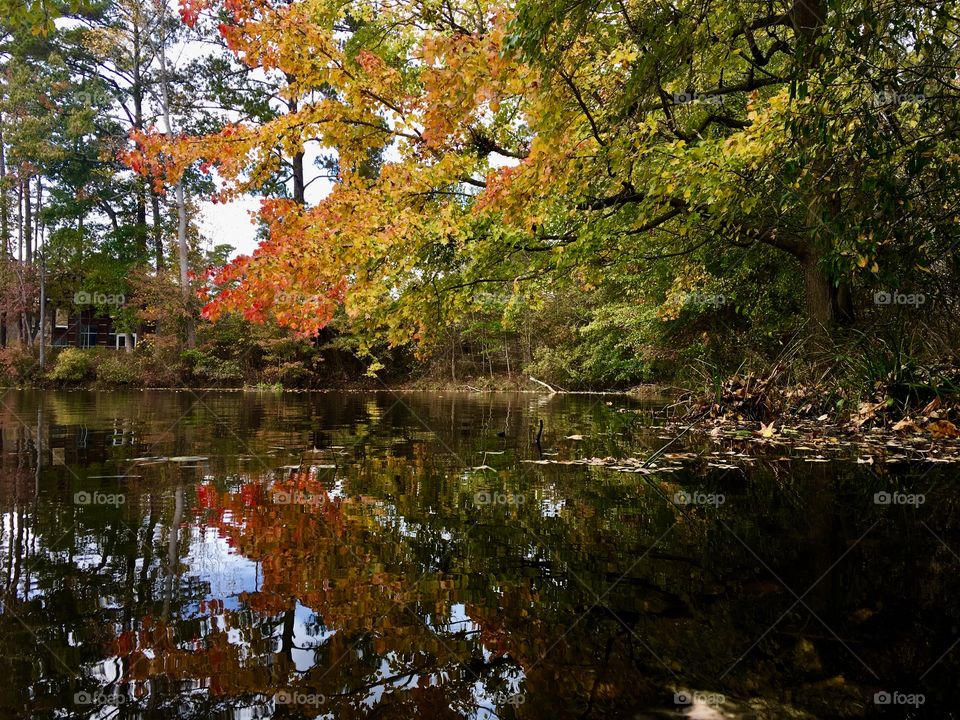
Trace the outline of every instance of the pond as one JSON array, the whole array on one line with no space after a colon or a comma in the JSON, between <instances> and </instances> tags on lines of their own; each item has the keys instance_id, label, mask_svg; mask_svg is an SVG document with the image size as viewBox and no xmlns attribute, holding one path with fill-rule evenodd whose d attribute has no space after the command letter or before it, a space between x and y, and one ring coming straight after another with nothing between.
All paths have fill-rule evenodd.
<instances>
[{"instance_id":1,"label":"pond","mask_svg":"<svg viewBox=\"0 0 960 720\"><path fill-rule=\"evenodd\" d=\"M646 467L639 464L676 437L655 404L617 396L440 393L36 392L0 391L0 585L0 718L744 718L955 717L960 655L960 526L954 474L947 465L857 462L856 453L815 463L798 452L730 450L703 436L684 435Z\"/></svg>"}]
</instances>

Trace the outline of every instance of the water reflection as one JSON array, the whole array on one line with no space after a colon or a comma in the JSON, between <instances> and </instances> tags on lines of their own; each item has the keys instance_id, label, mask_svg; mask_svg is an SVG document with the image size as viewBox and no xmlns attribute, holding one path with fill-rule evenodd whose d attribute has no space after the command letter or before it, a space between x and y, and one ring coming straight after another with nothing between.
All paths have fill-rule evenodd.
<instances>
[{"instance_id":1,"label":"water reflection","mask_svg":"<svg viewBox=\"0 0 960 720\"><path fill-rule=\"evenodd\" d=\"M538 464L546 459L645 456L665 442L650 416L628 400L582 397L355 394L285 395L175 393L9 393L0 399L0 509L2 717L237 718L274 717L388 718L733 717L947 717L957 698L953 645L960 636L955 597L960 546L950 472L903 464L883 471L846 462L809 464L776 457L715 468L677 452L660 473L641 475L582 465ZM874 494L897 488L926 495L924 505L877 504Z\"/></svg>"}]
</instances>

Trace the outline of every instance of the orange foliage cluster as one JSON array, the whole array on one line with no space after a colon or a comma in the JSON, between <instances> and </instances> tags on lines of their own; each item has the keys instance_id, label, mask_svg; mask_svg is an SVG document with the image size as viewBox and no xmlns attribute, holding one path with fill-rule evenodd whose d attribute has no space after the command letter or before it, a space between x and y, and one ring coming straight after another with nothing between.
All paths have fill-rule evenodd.
<instances>
[{"instance_id":1,"label":"orange foliage cluster","mask_svg":"<svg viewBox=\"0 0 960 720\"><path fill-rule=\"evenodd\" d=\"M316 0L290 4L260 0L181 0L181 16L188 25L197 25L202 14L226 20L218 29L230 48L245 65L282 76L280 94L294 109L263 124L230 124L214 135L169 139L154 131L133 134L134 148L122 157L130 167L162 188L174 184L191 166L217 175L223 186L212 200L225 202L262 187L282 170L282 158L292 158L311 139L336 152L340 173L331 193L313 208L285 199L267 199L256 215L269 234L256 251L211 274L203 292L206 319L234 311L255 322L273 320L306 335L317 334L343 305L352 320L368 321L376 309L390 304L421 277L415 259L424 247L461 237L472 213L447 191L469 177L479 182L490 172L485 153L476 153L477 133L491 136L490 118L501 113L505 120L496 127L508 127L520 97L538 86L534 73L503 51L508 18L494 9L482 15L487 31L471 35L450 29L416 30L390 48L351 48L335 27L345 8ZM349 11L369 15L388 25L385 14L396 13L398 21L416 10L401 3L396 6L360 5ZM375 179L363 172L372 151L389 153ZM428 334L429 323L408 317L404 340ZM491 198L499 198L506 192L504 183L492 183ZM504 140L490 137L494 147Z\"/></svg>"}]
</instances>

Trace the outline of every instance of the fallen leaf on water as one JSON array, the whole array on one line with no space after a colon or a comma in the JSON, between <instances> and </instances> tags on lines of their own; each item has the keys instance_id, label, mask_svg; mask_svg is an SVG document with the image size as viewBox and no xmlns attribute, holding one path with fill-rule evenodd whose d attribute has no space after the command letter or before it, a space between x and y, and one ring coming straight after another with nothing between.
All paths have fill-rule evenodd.
<instances>
[{"instance_id":1,"label":"fallen leaf on water","mask_svg":"<svg viewBox=\"0 0 960 720\"><path fill-rule=\"evenodd\" d=\"M898 432L920 432L921 428L909 417L904 417L893 426L893 431Z\"/></svg>"},{"instance_id":2,"label":"fallen leaf on water","mask_svg":"<svg viewBox=\"0 0 960 720\"><path fill-rule=\"evenodd\" d=\"M860 427L873 417L876 413L884 404L883 402L873 403L867 402L863 402L859 405L857 413L858 417L852 422L856 427Z\"/></svg>"},{"instance_id":3,"label":"fallen leaf on water","mask_svg":"<svg viewBox=\"0 0 960 720\"><path fill-rule=\"evenodd\" d=\"M761 421L760 437L769 438L773 436L776 432L773 420L768 425L764 425Z\"/></svg>"}]
</instances>

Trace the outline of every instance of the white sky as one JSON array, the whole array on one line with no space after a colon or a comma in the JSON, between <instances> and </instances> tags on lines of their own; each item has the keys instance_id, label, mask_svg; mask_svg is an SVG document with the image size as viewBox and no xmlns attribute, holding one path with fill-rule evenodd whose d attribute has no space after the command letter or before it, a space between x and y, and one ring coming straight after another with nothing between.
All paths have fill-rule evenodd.
<instances>
[{"instance_id":1,"label":"white sky","mask_svg":"<svg viewBox=\"0 0 960 720\"><path fill-rule=\"evenodd\" d=\"M199 228L206 241L205 245L210 249L219 244L228 244L234 247L236 251L230 256L249 255L256 247L255 226L250 213L257 210L260 204L260 197L247 196L229 203L215 203L204 201L200 203ZM312 163L319 152L310 152L314 145L309 145L305 153L304 163L307 186L305 193L307 204L313 206L329 193L333 183L324 177L311 181L319 172Z\"/></svg>"},{"instance_id":2,"label":"white sky","mask_svg":"<svg viewBox=\"0 0 960 720\"><path fill-rule=\"evenodd\" d=\"M224 243L232 246L237 250L233 255L241 254L250 254L257 245L254 237L255 229L249 213L257 209L260 202L255 198L244 198L233 202L215 204L205 200L200 206L200 217L198 225L208 248Z\"/></svg>"}]
</instances>

